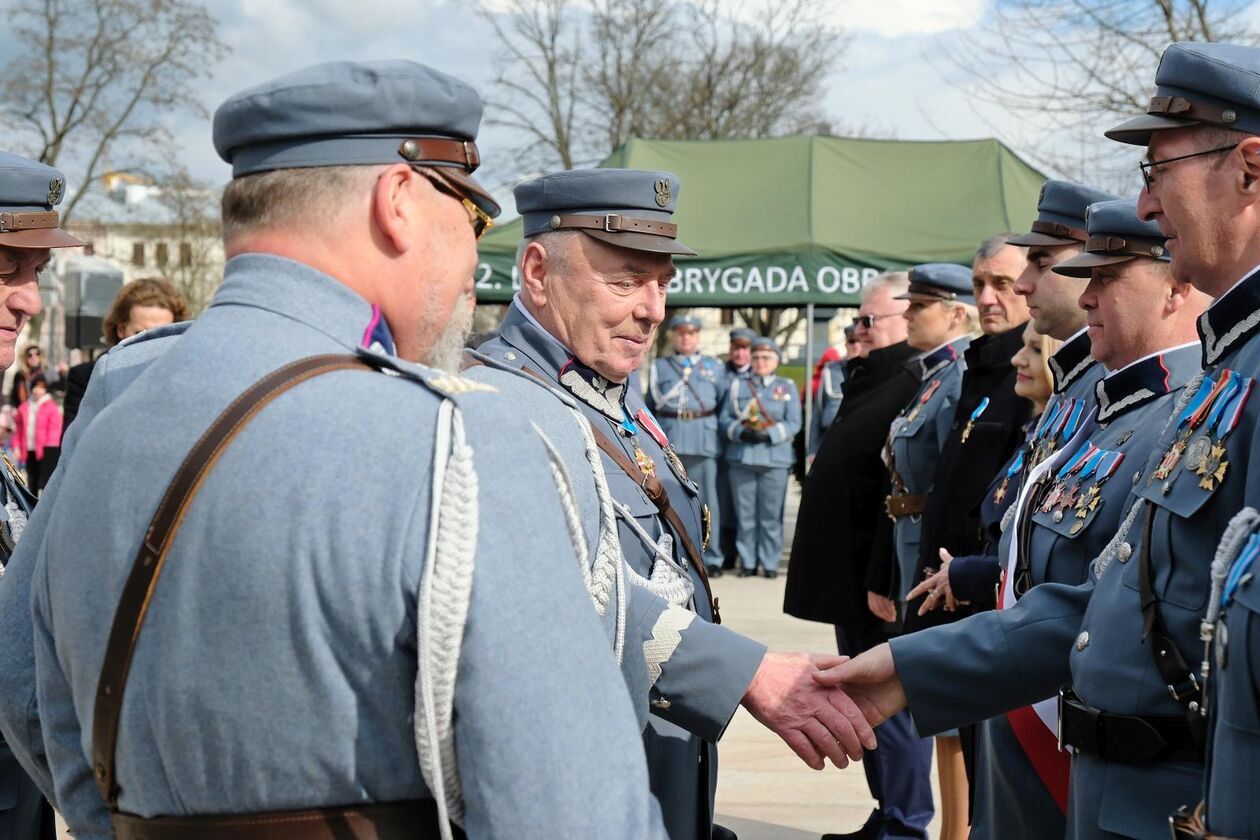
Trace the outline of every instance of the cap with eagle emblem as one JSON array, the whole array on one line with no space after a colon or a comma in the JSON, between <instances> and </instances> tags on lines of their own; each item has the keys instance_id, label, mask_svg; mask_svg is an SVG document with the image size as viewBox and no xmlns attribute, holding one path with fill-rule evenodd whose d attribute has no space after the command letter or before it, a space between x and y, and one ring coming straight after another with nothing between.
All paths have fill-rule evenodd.
<instances>
[{"instance_id":1,"label":"cap with eagle emblem","mask_svg":"<svg viewBox=\"0 0 1260 840\"><path fill-rule=\"evenodd\" d=\"M10 153L0 151L0 246L16 248L53 248L82 246L81 241L60 229L60 216L55 208L61 201L64 195L65 178L60 171L43 163Z\"/></svg>"}]
</instances>

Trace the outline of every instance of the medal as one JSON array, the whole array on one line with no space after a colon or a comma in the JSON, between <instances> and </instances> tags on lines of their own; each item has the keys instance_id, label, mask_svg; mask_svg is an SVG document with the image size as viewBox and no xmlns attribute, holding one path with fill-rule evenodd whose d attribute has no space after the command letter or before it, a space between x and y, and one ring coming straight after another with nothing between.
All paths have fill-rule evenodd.
<instances>
[{"instance_id":1,"label":"medal","mask_svg":"<svg viewBox=\"0 0 1260 840\"><path fill-rule=\"evenodd\" d=\"M648 477L656 477L656 466L653 460L643 451L638 442L637 438L632 438L633 456L637 466L644 475Z\"/></svg>"},{"instance_id":2,"label":"medal","mask_svg":"<svg viewBox=\"0 0 1260 840\"><path fill-rule=\"evenodd\" d=\"M1075 505L1076 517L1079 519L1084 519L1101 504L1101 492L1099 484L1094 484L1082 495Z\"/></svg>"},{"instance_id":3,"label":"medal","mask_svg":"<svg viewBox=\"0 0 1260 840\"><path fill-rule=\"evenodd\" d=\"M674 449L671 444L665 447L664 452L672 468L676 475L685 482L689 480L688 474L682 461Z\"/></svg>"},{"instance_id":4,"label":"medal","mask_svg":"<svg viewBox=\"0 0 1260 840\"><path fill-rule=\"evenodd\" d=\"M994 497L994 502L1000 504L1005 497L1007 491L1010 478L1009 475L1004 478L995 492Z\"/></svg>"},{"instance_id":5,"label":"medal","mask_svg":"<svg viewBox=\"0 0 1260 840\"><path fill-rule=\"evenodd\" d=\"M966 443L970 436L976 421L988 407L990 401L988 397L985 397L971 414L968 420L961 437L961 442Z\"/></svg>"},{"instance_id":6,"label":"medal","mask_svg":"<svg viewBox=\"0 0 1260 840\"><path fill-rule=\"evenodd\" d=\"M1197 437L1186 447L1185 461L1184 466L1188 471L1197 473L1205 461L1211 448L1210 438L1205 434Z\"/></svg>"},{"instance_id":7,"label":"medal","mask_svg":"<svg viewBox=\"0 0 1260 840\"><path fill-rule=\"evenodd\" d=\"M1203 462L1195 472L1200 478L1199 487L1212 493L1223 481L1230 463L1225 459L1226 451L1222 441L1211 445L1210 450Z\"/></svg>"},{"instance_id":8,"label":"medal","mask_svg":"<svg viewBox=\"0 0 1260 840\"><path fill-rule=\"evenodd\" d=\"M701 552L706 551L709 546L711 535L711 511L707 504L701 504L702 530L702 541Z\"/></svg>"},{"instance_id":9,"label":"medal","mask_svg":"<svg viewBox=\"0 0 1260 840\"><path fill-rule=\"evenodd\" d=\"M1147 484L1153 484L1156 480L1166 480L1180 460L1186 447L1185 438L1178 438L1164 454L1159 464Z\"/></svg>"}]
</instances>

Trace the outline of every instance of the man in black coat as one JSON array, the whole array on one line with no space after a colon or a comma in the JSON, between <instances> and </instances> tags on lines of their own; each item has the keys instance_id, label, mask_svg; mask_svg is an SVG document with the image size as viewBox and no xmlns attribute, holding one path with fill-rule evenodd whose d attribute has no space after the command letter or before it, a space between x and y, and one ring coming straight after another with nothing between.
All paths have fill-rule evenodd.
<instances>
[{"instance_id":1,"label":"man in black coat","mask_svg":"<svg viewBox=\"0 0 1260 840\"><path fill-rule=\"evenodd\" d=\"M983 333L964 353L966 366L953 424L942 449L923 513L919 560L915 583L940 567L940 548L957 557L982 553L985 542L980 516L981 503L995 474L1023 442L1023 428L1031 413L1031 403L1014 393L1015 372L1010 359L1023 345L1023 334L1029 315L1026 299L1015 292L1015 282L1026 266L1027 248L1008 244L1009 233L987 239L979 248L973 264L973 285ZM965 726L958 736L936 737L937 764L942 798L950 803L944 813L965 813L964 802L970 803L969 783L974 761L974 728ZM918 615L922 597L907 605L903 630L907 632L959 619L972 611L964 606L952 612L940 610Z\"/></svg>"},{"instance_id":2,"label":"man in black coat","mask_svg":"<svg viewBox=\"0 0 1260 840\"><path fill-rule=\"evenodd\" d=\"M921 385L918 371L911 363L920 354L906 343L905 301L894 298L908 289L908 278L903 272L879 277L864 289L857 330L864 354L848 363L839 412L824 436L804 487L790 559L784 609L791 616L835 625L839 653L854 655L886 640L889 628L867 608L868 575L875 571L868 566L887 491L888 474L880 456L892 422ZM855 837L924 838L933 812L929 782L930 744L915 734L908 715L898 714L875 730L880 746L865 757L862 767L878 807Z\"/></svg>"}]
</instances>

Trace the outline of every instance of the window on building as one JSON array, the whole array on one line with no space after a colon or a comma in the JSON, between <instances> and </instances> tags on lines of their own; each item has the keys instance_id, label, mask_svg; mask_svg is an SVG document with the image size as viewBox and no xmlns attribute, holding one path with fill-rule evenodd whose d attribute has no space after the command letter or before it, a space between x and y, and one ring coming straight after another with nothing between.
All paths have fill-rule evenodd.
<instances>
[{"instance_id":1,"label":"window on building","mask_svg":"<svg viewBox=\"0 0 1260 840\"><path fill-rule=\"evenodd\" d=\"M734 324L735 310L728 308L724 308L720 310L720 323L724 326L730 326Z\"/></svg>"},{"instance_id":2,"label":"window on building","mask_svg":"<svg viewBox=\"0 0 1260 840\"><path fill-rule=\"evenodd\" d=\"M186 242L181 242L179 248L179 266L182 268L190 267L192 263L192 247L190 243Z\"/></svg>"},{"instance_id":3,"label":"window on building","mask_svg":"<svg viewBox=\"0 0 1260 840\"><path fill-rule=\"evenodd\" d=\"M143 242L134 242L132 248L132 259L131 261L134 266L143 267L145 264L145 247Z\"/></svg>"},{"instance_id":4,"label":"window on building","mask_svg":"<svg viewBox=\"0 0 1260 840\"><path fill-rule=\"evenodd\" d=\"M94 241L89 240L84 243L84 255L89 256L94 255L95 251L94 245Z\"/></svg>"},{"instance_id":5,"label":"window on building","mask_svg":"<svg viewBox=\"0 0 1260 840\"><path fill-rule=\"evenodd\" d=\"M165 267L169 260L168 244L164 243L157 243L155 250L155 264L160 267Z\"/></svg>"}]
</instances>

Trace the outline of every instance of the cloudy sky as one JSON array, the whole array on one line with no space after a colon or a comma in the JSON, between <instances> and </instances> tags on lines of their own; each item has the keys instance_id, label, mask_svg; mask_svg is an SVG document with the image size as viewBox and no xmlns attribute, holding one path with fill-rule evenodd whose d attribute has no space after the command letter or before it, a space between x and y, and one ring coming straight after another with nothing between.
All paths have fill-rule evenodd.
<instances>
[{"instance_id":1,"label":"cloudy sky","mask_svg":"<svg viewBox=\"0 0 1260 840\"><path fill-rule=\"evenodd\" d=\"M463 0L208 0L207 4L221 21L221 36L233 50L209 79L199 83L199 94L210 110L233 92L289 70L324 60L404 57L421 61L463 78L485 92L494 74L494 37L487 23L475 16ZM979 114L963 92L951 83L940 52L976 26L988 0L824 0L819 6L832 24L844 27L854 38L828 82L824 110L841 125L859 126L902 139L960 139L996 136L1018 147L1019 126L1007 114ZM212 152L208 120L182 119L176 133L185 154L184 162L196 177L222 184L230 171ZM516 139L500 130L484 133L481 143L487 182L500 189L516 170L507 157ZM0 32L0 63L12 57L13 41Z\"/></svg>"}]
</instances>

